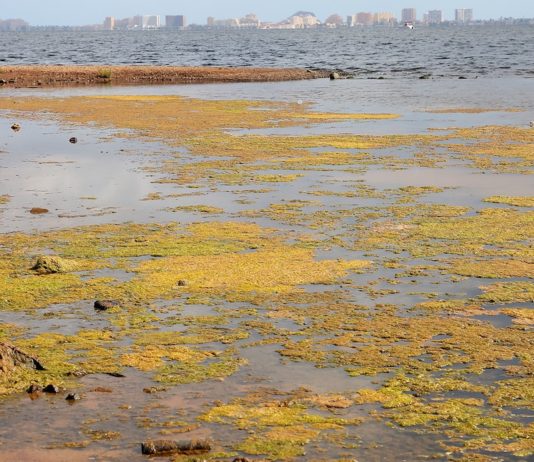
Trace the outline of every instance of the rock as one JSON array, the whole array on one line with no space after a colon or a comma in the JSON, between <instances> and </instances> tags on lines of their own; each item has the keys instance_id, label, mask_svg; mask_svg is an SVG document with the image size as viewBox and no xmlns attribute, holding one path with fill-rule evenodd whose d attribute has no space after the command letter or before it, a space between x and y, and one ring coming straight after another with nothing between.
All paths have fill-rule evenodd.
<instances>
[{"instance_id":1,"label":"rock","mask_svg":"<svg viewBox=\"0 0 534 462\"><path fill-rule=\"evenodd\" d=\"M19 367L25 367L38 370L45 370L42 364L35 358L25 353L21 350L11 345L0 342L0 375L11 372Z\"/></svg>"},{"instance_id":2,"label":"rock","mask_svg":"<svg viewBox=\"0 0 534 462\"><path fill-rule=\"evenodd\" d=\"M69 393L66 397L65 399L68 401L76 401L81 399L80 395L76 393Z\"/></svg>"},{"instance_id":3,"label":"rock","mask_svg":"<svg viewBox=\"0 0 534 462\"><path fill-rule=\"evenodd\" d=\"M49 210L44 208L35 207L31 209L30 210L30 214L35 214L33 215L41 214L45 214L49 212Z\"/></svg>"},{"instance_id":4,"label":"rock","mask_svg":"<svg viewBox=\"0 0 534 462\"><path fill-rule=\"evenodd\" d=\"M431 75L429 74L424 74L426 75L422 75L418 78L421 80L424 80L432 78L431 77Z\"/></svg>"},{"instance_id":5,"label":"rock","mask_svg":"<svg viewBox=\"0 0 534 462\"><path fill-rule=\"evenodd\" d=\"M36 384L31 384L26 391L30 394L33 394L44 391L43 390L43 389L40 385Z\"/></svg>"},{"instance_id":6,"label":"rock","mask_svg":"<svg viewBox=\"0 0 534 462\"><path fill-rule=\"evenodd\" d=\"M14 123L13 125L12 123L11 129L16 132L19 131L20 131L21 127L18 123Z\"/></svg>"},{"instance_id":7,"label":"rock","mask_svg":"<svg viewBox=\"0 0 534 462\"><path fill-rule=\"evenodd\" d=\"M71 137L69 140L70 143L72 144L76 144L78 141L76 137Z\"/></svg>"},{"instance_id":8,"label":"rock","mask_svg":"<svg viewBox=\"0 0 534 462\"><path fill-rule=\"evenodd\" d=\"M234 458L232 462L252 462L252 460L247 458L241 457L237 458Z\"/></svg>"},{"instance_id":9,"label":"rock","mask_svg":"<svg viewBox=\"0 0 534 462\"><path fill-rule=\"evenodd\" d=\"M94 304L94 309L98 311L106 311L112 308L119 306L119 302L112 300L96 300Z\"/></svg>"},{"instance_id":10,"label":"rock","mask_svg":"<svg viewBox=\"0 0 534 462\"><path fill-rule=\"evenodd\" d=\"M147 455L159 455L182 454L192 454L208 452L211 450L211 445L208 441L204 440L170 441L172 440L156 440L144 442L141 445L142 454Z\"/></svg>"},{"instance_id":11,"label":"rock","mask_svg":"<svg viewBox=\"0 0 534 462\"><path fill-rule=\"evenodd\" d=\"M31 269L38 272L40 274L46 274L65 273L70 272L76 270L78 265L75 261L71 260L64 259L60 257L56 256L39 256L36 261L34 265Z\"/></svg>"},{"instance_id":12,"label":"rock","mask_svg":"<svg viewBox=\"0 0 534 462\"><path fill-rule=\"evenodd\" d=\"M534 121L531 121L529 124L530 127L533 128L534 128Z\"/></svg>"},{"instance_id":13,"label":"rock","mask_svg":"<svg viewBox=\"0 0 534 462\"><path fill-rule=\"evenodd\" d=\"M334 72L330 73L330 77L329 75L330 80L335 80L340 79L340 74L336 72Z\"/></svg>"},{"instance_id":14,"label":"rock","mask_svg":"<svg viewBox=\"0 0 534 462\"><path fill-rule=\"evenodd\" d=\"M464 76L459 76L458 79L462 80L466 80L468 78Z\"/></svg>"},{"instance_id":15,"label":"rock","mask_svg":"<svg viewBox=\"0 0 534 462\"><path fill-rule=\"evenodd\" d=\"M187 285L187 281L183 280L179 280L177 284L178 286L183 287Z\"/></svg>"},{"instance_id":16,"label":"rock","mask_svg":"<svg viewBox=\"0 0 534 462\"><path fill-rule=\"evenodd\" d=\"M60 388L56 385L52 384L50 384L43 388L43 392L52 394L56 394L60 392Z\"/></svg>"},{"instance_id":17,"label":"rock","mask_svg":"<svg viewBox=\"0 0 534 462\"><path fill-rule=\"evenodd\" d=\"M2 79L0 79L0 85L4 85L8 82L6 80Z\"/></svg>"},{"instance_id":18,"label":"rock","mask_svg":"<svg viewBox=\"0 0 534 462\"><path fill-rule=\"evenodd\" d=\"M124 378L127 377L123 374L118 372L106 372L105 374L112 377L119 378Z\"/></svg>"}]
</instances>

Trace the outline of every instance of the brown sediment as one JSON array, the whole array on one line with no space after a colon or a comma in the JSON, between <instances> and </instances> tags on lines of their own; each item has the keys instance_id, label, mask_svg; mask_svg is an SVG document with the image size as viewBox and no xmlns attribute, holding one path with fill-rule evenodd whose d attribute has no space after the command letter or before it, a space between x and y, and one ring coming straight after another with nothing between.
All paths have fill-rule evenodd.
<instances>
[{"instance_id":1,"label":"brown sediment","mask_svg":"<svg viewBox=\"0 0 534 462\"><path fill-rule=\"evenodd\" d=\"M125 85L170 84L233 82L258 82L304 80L328 77L329 73L325 70L312 70L293 68L209 67L144 66L46 66L38 65L36 66L0 66L0 80L3 86L14 87L48 87L97 85L102 84Z\"/></svg>"}]
</instances>

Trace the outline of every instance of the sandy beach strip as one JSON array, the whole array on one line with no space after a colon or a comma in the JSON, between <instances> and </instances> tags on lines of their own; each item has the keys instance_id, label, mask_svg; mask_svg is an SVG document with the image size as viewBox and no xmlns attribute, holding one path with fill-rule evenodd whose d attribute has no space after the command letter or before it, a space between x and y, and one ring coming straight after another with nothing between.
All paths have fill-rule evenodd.
<instances>
[{"instance_id":1,"label":"sandy beach strip","mask_svg":"<svg viewBox=\"0 0 534 462\"><path fill-rule=\"evenodd\" d=\"M259 82L304 80L329 77L328 71L287 68L218 67L184 67L162 66L103 66L99 65L83 66L55 66L32 65L30 66L0 66L0 86L25 88L32 87L76 86L109 84L116 85L178 84L191 83L242 82Z\"/></svg>"}]
</instances>

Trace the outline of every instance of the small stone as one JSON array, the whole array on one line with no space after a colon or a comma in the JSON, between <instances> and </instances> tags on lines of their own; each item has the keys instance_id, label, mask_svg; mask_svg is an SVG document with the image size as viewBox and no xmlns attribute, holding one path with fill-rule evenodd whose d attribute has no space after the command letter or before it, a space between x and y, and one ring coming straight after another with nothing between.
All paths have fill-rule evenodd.
<instances>
[{"instance_id":1,"label":"small stone","mask_svg":"<svg viewBox=\"0 0 534 462\"><path fill-rule=\"evenodd\" d=\"M43 389L40 385L36 384L32 384L28 387L27 392L27 393L32 394L37 393L43 391Z\"/></svg>"},{"instance_id":2,"label":"small stone","mask_svg":"<svg viewBox=\"0 0 534 462\"><path fill-rule=\"evenodd\" d=\"M119 306L119 302L112 300L96 300L94 304L94 309L98 311L105 311L115 307Z\"/></svg>"},{"instance_id":3,"label":"small stone","mask_svg":"<svg viewBox=\"0 0 534 462\"><path fill-rule=\"evenodd\" d=\"M76 137L71 137L69 140L70 143L72 144L76 144L78 141Z\"/></svg>"},{"instance_id":4,"label":"small stone","mask_svg":"<svg viewBox=\"0 0 534 462\"><path fill-rule=\"evenodd\" d=\"M43 388L43 392L47 393L56 394L60 392L60 388L56 385L52 384L50 384Z\"/></svg>"},{"instance_id":5,"label":"small stone","mask_svg":"<svg viewBox=\"0 0 534 462\"><path fill-rule=\"evenodd\" d=\"M339 73L335 72L331 72L329 78L330 76L330 80L335 80L340 79L340 77Z\"/></svg>"},{"instance_id":6,"label":"small stone","mask_svg":"<svg viewBox=\"0 0 534 462\"><path fill-rule=\"evenodd\" d=\"M49 212L49 210L45 208L35 207L31 209L30 210L30 214L38 215L41 214L45 214Z\"/></svg>"},{"instance_id":7,"label":"small stone","mask_svg":"<svg viewBox=\"0 0 534 462\"><path fill-rule=\"evenodd\" d=\"M432 78L431 77L431 75L429 74L424 74L426 75L422 75L418 78L421 80L424 80Z\"/></svg>"},{"instance_id":8,"label":"small stone","mask_svg":"<svg viewBox=\"0 0 534 462\"><path fill-rule=\"evenodd\" d=\"M66 397L65 399L68 401L76 401L81 399L80 395L76 393L69 393Z\"/></svg>"},{"instance_id":9,"label":"small stone","mask_svg":"<svg viewBox=\"0 0 534 462\"><path fill-rule=\"evenodd\" d=\"M178 286L183 287L187 285L187 281L183 280L179 280L177 284Z\"/></svg>"},{"instance_id":10,"label":"small stone","mask_svg":"<svg viewBox=\"0 0 534 462\"><path fill-rule=\"evenodd\" d=\"M4 85L8 82L6 80L2 79L0 79L0 85Z\"/></svg>"},{"instance_id":11,"label":"small stone","mask_svg":"<svg viewBox=\"0 0 534 462\"><path fill-rule=\"evenodd\" d=\"M18 123L14 123L11 127L12 130L17 132L18 131L22 128L21 127Z\"/></svg>"},{"instance_id":12,"label":"small stone","mask_svg":"<svg viewBox=\"0 0 534 462\"><path fill-rule=\"evenodd\" d=\"M88 372L82 369L77 370L73 371L67 373L67 376L70 376L80 378L85 376L89 374Z\"/></svg>"},{"instance_id":13,"label":"small stone","mask_svg":"<svg viewBox=\"0 0 534 462\"><path fill-rule=\"evenodd\" d=\"M530 127L533 128L534 128L534 121L531 121L529 124Z\"/></svg>"}]
</instances>

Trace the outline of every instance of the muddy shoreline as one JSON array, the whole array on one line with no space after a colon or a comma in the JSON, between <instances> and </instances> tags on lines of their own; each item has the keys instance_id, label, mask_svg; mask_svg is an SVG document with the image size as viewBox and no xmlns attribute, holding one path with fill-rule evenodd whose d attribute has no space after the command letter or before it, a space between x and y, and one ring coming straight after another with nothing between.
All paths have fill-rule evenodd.
<instances>
[{"instance_id":1,"label":"muddy shoreline","mask_svg":"<svg viewBox=\"0 0 534 462\"><path fill-rule=\"evenodd\" d=\"M272 82L298 80L307 80L328 77L329 72L325 70L312 70L293 68L202 67L148 66L37 66L0 66L0 87L12 87L19 88L106 85L128 85L206 83L250 82Z\"/></svg>"}]
</instances>

